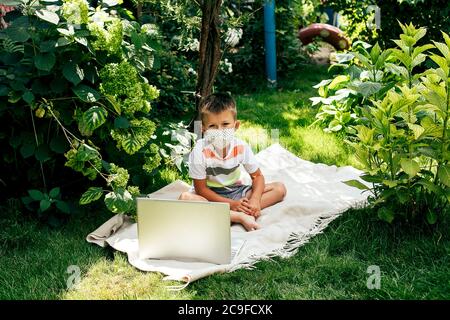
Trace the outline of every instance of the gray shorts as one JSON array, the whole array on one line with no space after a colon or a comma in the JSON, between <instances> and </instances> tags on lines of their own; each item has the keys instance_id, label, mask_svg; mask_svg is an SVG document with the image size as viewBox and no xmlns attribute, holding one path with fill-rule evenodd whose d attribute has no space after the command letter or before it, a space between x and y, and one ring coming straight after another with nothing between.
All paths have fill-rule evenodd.
<instances>
[{"instance_id":1,"label":"gray shorts","mask_svg":"<svg viewBox=\"0 0 450 320\"><path fill-rule=\"evenodd\" d=\"M221 196L235 200L238 200L246 196L247 191L252 189L252 185L243 185L245 184L240 185L234 184L236 185L232 185L225 187L209 187L211 190L215 192Z\"/></svg>"}]
</instances>

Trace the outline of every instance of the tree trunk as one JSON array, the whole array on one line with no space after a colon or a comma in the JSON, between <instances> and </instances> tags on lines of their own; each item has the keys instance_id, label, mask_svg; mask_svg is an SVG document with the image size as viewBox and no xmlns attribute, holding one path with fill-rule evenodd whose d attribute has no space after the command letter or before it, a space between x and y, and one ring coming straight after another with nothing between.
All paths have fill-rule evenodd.
<instances>
[{"instance_id":1,"label":"tree trunk","mask_svg":"<svg viewBox=\"0 0 450 320\"><path fill-rule=\"evenodd\" d=\"M136 12L136 18L139 22L141 18L142 17L142 13L143 3L145 1L142 0L137 3Z\"/></svg>"},{"instance_id":2,"label":"tree trunk","mask_svg":"<svg viewBox=\"0 0 450 320\"><path fill-rule=\"evenodd\" d=\"M198 77L197 79L195 99L196 107L196 113L193 117L190 124L190 128L193 129L193 120L199 120L199 110L201 99L212 93L212 89L215 78L216 77L221 57L221 46L219 24L220 9L222 4L222 0L205 0L201 3L202 7L202 22L200 38L199 59L199 64L197 72Z\"/></svg>"}]
</instances>

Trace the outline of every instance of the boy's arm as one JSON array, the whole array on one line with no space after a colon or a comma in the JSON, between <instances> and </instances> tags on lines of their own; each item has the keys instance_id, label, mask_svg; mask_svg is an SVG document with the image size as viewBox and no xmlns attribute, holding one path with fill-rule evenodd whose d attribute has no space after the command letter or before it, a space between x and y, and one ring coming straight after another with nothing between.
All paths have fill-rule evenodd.
<instances>
[{"instance_id":1,"label":"boy's arm","mask_svg":"<svg viewBox=\"0 0 450 320\"><path fill-rule=\"evenodd\" d=\"M258 203L260 203L262 194L264 190L265 184L265 180L263 175L260 169L257 169L256 171L250 174L250 176L252 180L252 193L248 200L253 199L254 199L258 201Z\"/></svg>"},{"instance_id":2,"label":"boy's arm","mask_svg":"<svg viewBox=\"0 0 450 320\"><path fill-rule=\"evenodd\" d=\"M256 218L260 216L261 212L261 198L264 191L265 185L265 180L259 168L256 171L250 174L252 181L252 191L251 195L248 200L247 206L250 210L249 214Z\"/></svg>"},{"instance_id":3,"label":"boy's arm","mask_svg":"<svg viewBox=\"0 0 450 320\"><path fill-rule=\"evenodd\" d=\"M216 202L222 202L229 203L231 210L244 212L249 214L251 213L251 209L247 207L244 203L220 196L209 188L206 183L206 179L193 179L194 186L195 188L195 192L199 195L205 198L209 201Z\"/></svg>"},{"instance_id":4,"label":"boy's arm","mask_svg":"<svg viewBox=\"0 0 450 320\"><path fill-rule=\"evenodd\" d=\"M249 174L252 180L252 193L249 199L256 212L260 206L261 197L265 187L265 180L263 175L260 169L260 165L255 156L252 150L248 144L244 142L245 149L244 158L242 163L244 167Z\"/></svg>"}]
</instances>

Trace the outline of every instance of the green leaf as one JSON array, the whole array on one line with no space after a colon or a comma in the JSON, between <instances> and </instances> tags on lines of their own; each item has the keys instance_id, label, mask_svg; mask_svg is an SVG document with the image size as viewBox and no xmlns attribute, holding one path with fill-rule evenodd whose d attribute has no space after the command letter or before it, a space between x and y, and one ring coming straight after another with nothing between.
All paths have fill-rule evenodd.
<instances>
[{"instance_id":1,"label":"green leaf","mask_svg":"<svg viewBox=\"0 0 450 320\"><path fill-rule=\"evenodd\" d=\"M403 158L400 160L400 164L404 172L408 174L410 177L411 178L417 175L417 174L420 170L420 166L419 165L415 160L404 158Z\"/></svg>"},{"instance_id":2,"label":"green leaf","mask_svg":"<svg viewBox=\"0 0 450 320\"><path fill-rule=\"evenodd\" d=\"M57 200L56 203L56 207L62 212L68 214L70 214L70 208L67 202L59 200Z\"/></svg>"},{"instance_id":3,"label":"green leaf","mask_svg":"<svg viewBox=\"0 0 450 320\"><path fill-rule=\"evenodd\" d=\"M45 211L51 206L51 202L49 200L45 199L44 199L40 201L40 209L43 213Z\"/></svg>"},{"instance_id":4,"label":"green leaf","mask_svg":"<svg viewBox=\"0 0 450 320\"><path fill-rule=\"evenodd\" d=\"M317 89L321 87L323 87L332 82L332 79L325 79L327 80L323 80L319 83L313 86L313 88Z\"/></svg>"},{"instance_id":5,"label":"green leaf","mask_svg":"<svg viewBox=\"0 0 450 320\"><path fill-rule=\"evenodd\" d=\"M9 92L9 88L8 87L4 85L0 85L0 96L7 96Z\"/></svg>"},{"instance_id":6,"label":"green leaf","mask_svg":"<svg viewBox=\"0 0 450 320\"><path fill-rule=\"evenodd\" d=\"M365 174L361 176L361 179L367 182L374 183L381 183L383 179L378 176L374 176L366 174Z\"/></svg>"},{"instance_id":7,"label":"green leaf","mask_svg":"<svg viewBox=\"0 0 450 320\"><path fill-rule=\"evenodd\" d=\"M27 206L34 201L31 197L25 196L23 197L21 197L22 202Z\"/></svg>"},{"instance_id":8,"label":"green leaf","mask_svg":"<svg viewBox=\"0 0 450 320\"><path fill-rule=\"evenodd\" d=\"M41 19L51 23L57 25L59 21L59 16L55 13L47 10L41 9L42 10L38 10L35 12L37 17L38 16Z\"/></svg>"},{"instance_id":9,"label":"green leaf","mask_svg":"<svg viewBox=\"0 0 450 320\"><path fill-rule=\"evenodd\" d=\"M397 49L393 49L392 52L392 56L393 56L402 63L405 67L409 68L411 64L411 57L407 54Z\"/></svg>"},{"instance_id":10,"label":"green leaf","mask_svg":"<svg viewBox=\"0 0 450 320\"><path fill-rule=\"evenodd\" d=\"M383 85L380 83L370 81L366 81L360 83L355 86L355 90L359 93L365 97L367 97L377 92L381 89L382 89Z\"/></svg>"},{"instance_id":11,"label":"green leaf","mask_svg":"<svg viewBox=\"0 0 450 320\"><path fill-rule=\"evenodd\" d=\"M58 32L63 35L69 37L73 36L75 34L75 30L74 30L73 26L69 26L69 28L68 29L58 28L57 29Z\"/></svg>"},{"instance_id":12,"label":"green leaf","mask_svg":"<svg viewBox=\"0 0 450 320\"><path fill-rule=\"evenodd\" d=\"M384 51L383 51L379 57L378 58L375 67L377 68L375 69L380 69L385 66L385 63L389 56L390 56L391 52L389 49Z\"/></svg>"},{"instance_id":13,"label":"green leaf","mask_svg":"<svg viewBox=\"0 0 450 320\"><path fill-rule=\"evenodd\" d=\"M82 69L76 64L72 62L68 62L70 63L65 64L63 68L63 73L64 77L75 85L77 85L82 81L84 77L84 73Z\"/></svg>"},{"instance_id":14,"label":"green leaf","mask_svg":"<svg viewBox=\"0 0 450 320\"><path fill-rule=\"evenodd\" d=\"M431 192L437 194L439 193L439 188L433 182L423 179L422 179L416 183L425 187L425 189L426 189Z\"/></svg>"},{"instance_id":15,"label":"green leaf","mask_svg":"<svg viewBox=\"0 0 450 320\"><path fill-rule=\"evenodd\" d=\"M114 128L119 129L125 129L130 127L130 124L127 118L122 116L118 117L114 120Z\"/></svg>"},{"instance_id":16,"label":"green leaf","mask_svg":"<svg viewBox=\"0 0 450 320\"><path fill-rule=\"evenodd\" d=\"M98 73L96 67L92 65L86 65L83 67L84 73L84 79L92 83L93 84L95 83L98 77ZM107 96L105 97L109 100Z\"/></svg>"},{"instance_id":17,"label":"green leaf","mask_svg":"<svg viewBox=\"0 0 450 320\"><path fill-rule=\"evenodd\" d=\"M337 88L340 83L345 82L349 80L348 76L344 75L338 75L338 76L334 78L330 84L329 83L328 88L333 90Z\"/></svg>"},{"instance_id":18,"label":"green leaf","mask_svg":"<svg viewBox=\"0 0 450 320\"><path fill-rule=\"evenodd\" d=\"M137 137L133 135L129 135L129 136L123 139L122 146L124 150L125 151L129 154L133 154L139 150L143 145L143 144Z\"/></svg>"},{"instance_id":19,"label":"green leaf","mask_svg":"<svg viewBox=\"0 0 450 320\"><path fill-rule=\"evenodd\" d=\"M23 158L27 158L33 155L35 151L35 144L31 142L29 142L25 144L20 148L20 152Z\"/></svg>"},{"instance_id":20,"label":"green leaf","mask_svg":"<svg viewBox=\"0 0 450 320\"><path fill-rule=\"evenodd\" d=\"M71 44L73 41L64 37L59 37L61 38L58 38L56 45L56 47L61 47Z\"/></svg>"},{"instance_id":21,"label":"green leaf","mask_svg":"<svg viewBox=\"0 0 450 320\"><path fill-rule=\"evenodd\" d=\"M385 67L386 71L390 72L396 75L400 76L405 79L407 79L409 75L408 76L408 71L405 67L401 66L391 63L387 63L385 64L386 68Z\"/></svg>"},{"instance_id":22,"label":"green leaf","mask_svg":"<svg viewBox=\"0 0 450 320\"><path fill-rule=\"evenodd\" d=\"M370 69L372 68L372 66L368 58L363 55L362 54L357 52L353 52L354 56L360 61L365 68Z\"/></svg>"},{"instance_id":23,"label":"green leaf","mask_svg":"<svg viewBox=\"0 0 450 320\"><path fill-rule=\"evenodd\" d=\"M32 199L36 201L40 201L40 200L44 199L44 195L41 191L34 189L30 189L32 190L28 190L28 193Z\"/></svg>"},{"instance_id":24,"label":"green leaf","mask_svg":"<svg viewBox=\"0 0 450 320\"><path fill-rule=\"evenodd\" d=\"M35 97L34 96L32 92L30 91L25 92L22 96L23 100L29 104L31 104L34 100Z\"/></svg>"},{"instance_id":25,"label":"green leaf","mask_svg":"<svg viewBox=\"0 0 450 320\"><path fill-rule=\"evenodd\" d=\"M450 187L450 164L445 164L447 165L443 165L439 166L438 171L438 175L439 179L442 183L448 187Z\"/></svg>"},{"instance_id":26,"label":"green leaf","mask_svg":"<svg viewBox=\"0 0 450 320\"><path fill-rule=\"evenodd\" d=\"M383 180L382 182L390 188L393 188L397 186L398 184L398 182L394 180Z\"/></svg>"},{"instance_id":27,"label":"green leaf","mask_svg":"<svg viewBox=\"0 0 450 320\"><path fill-rule=\"evenodd\" d=\"M65 153L69 148L69 145L65 137L63 136L55 136L51 139L50 144L50 148L53 152L61 154Z\"/></svg>"},{"instance_id":28,"label":"green leaf","mask_svg":"<svg viewBox=\"0 0 450 320\"><path fill-rule=\"evenodd\" d=\"M92 131L99 127L106 122L106 118L108 114L106 110L102 107L96 106L94 106L85 111L83 115L83 120L85 124L86 124L88 129Z\"/></svg>"},{"instance_id":29,"label":"green leaf","mask_svg":"<svg viewBox=\"0 0 450 320\"><path fill-rule=\"evenodd\" d=\"M95 102L99 100L100 98L100 94L94 89L86 85L80 84L79 85L73 88L72 89L72 90L82 101L87 102Z\"/></svg>"},{"instance_id":30,"label":"green leaf","mask_svg":"<svg viewBox=\"0 0 450 320\"><path fill-rule=\"evenodd\" d=\"M426 35L427 31L427 29L423 27L420 27L420 28L416 30L416 32L413 37L414 37L414 40L417 41L424 37Z\"/></svg>"},{"instance_id":31,"label":"green leaf","mask_svg":"<svg viewBox=\"0 0 450 320\"><path fill-rule=\"evenodd\" d=\"M34 63L36 67L40 70L46 71L50 71L53 67L55 65L56 59L54 54L52 53L40 53L34 57Z\"/></svg>"},{"instance_id":32,"label":"green leaf","mask_svg":"<svg viewBox=\"0 0 450 320\"><path fill-rule=\"evenodd\" d=\"M78 148L76 155L76 159L79 161L85 162L86 161L93 160L99 157L99 154L97 150L89 146L89 145L84 144Z\"/></svg>"},{"instance_id":33,"label":"green leaf","mask_svg":"<svg viewBox=\"0 0 450 320\"><path fill-rule=\"evenodd\" d=\"M411 63L411 68L413 68L423 63L425 60L427 56L424 54L418 54L417 57L414 58Z\"/></svg>"},{"instance_id":34,"label":"green leaf","mask_svg":"<svg viewBox=\"0 0 450 320\"><path fill-rule=\"evenodd\" d=\"M50 159L51 158L50 154L50 150L47 144L42 144L37 147L37 148L34 155L37 160L40 161L44 162Z\"/></svg>"},{"instance_id":35,"label":"green leaf","mask_svg":"<svg viewBox=\"0 0 450 320\"><path fill-rule=\"evenodd\" d=\"M116 100L114 96L106 95L106 99L110 102L116 112L120 115L121 113L121 108L119 104Z\"/></svg>"},{"instance_id":36,"label":"green leaf","mask_svg":"<svg viewBox=\"0 0 450 320\"><path fill-rule=\"evenodd\" d=\"M9 144L15 149L20 145L22 141L21 136L12 136L9 140Z\"/></svg>"},{"instance_id":37,"label":"green leaf","mask_svg":"<svg viewBox=\"0 0 450 320\"><path fill-rule=\"evenodd\" d=\"M433 210L429 209L426 215L427 222L431 225L434 225L437 221L437 217L438 219L437 215Z\"/></svg>"},{"instance_id":38,"label":"green leaf","mask_svg":"<svg viewBox=\"0 0 450 320\"><path fill-rule=\"evenodd\" d=\"M79 201L80 204L83 205L90 203L99 199L102 195L103 190L102 189L101 187L90 187L81 197Z\"/></svg>"},{"instance_id":39,"label":"green leaf","mask_svg":"<svg viewBox=\"0 0 450 320\"><path fill-rule=\"evenodd\" d=\"M415 140L418 140L422 134L423 134L425 130L422 126L415 124L407 123L408 127L413 131Z\"/></svg>"},{"instance_id":40,"label":"green leaf","mask_svg":"<svg viewBox=\"0 0 450 320\"><path fill-rule=\"evenodd\" d=\"M355 179L351 180L343 181L346 185L357 188L361 190L369 190L369 187L368 187L364 184L357 180L353 180Z\"/></svg>"},{"instance_id":41,"label":"green leaf","mask_svg":"<svg viewBox=\"0 0 450 320\"><path fill-rule=\"evenodd\" d=\"M55 49L56 45L56 41L52 40L47 40L49 41L42 41L40 44L40 51L43 52L53 52Z\"/></svg>"},{"instance_id":42,"label":"green leaf","mask_svg":"<svg viewBox=\"0 0 450 320\"><path fill-rule=\"evenodd\" d=\"M24 16L20 17L17 17L19 18L13 20L10 26L3 31L6 33L10 40L14 42L25 42L30 38L30 34L28 32L29 24L28 20L28 16Z\"/></svg>"},{"instance_id":43,"label":"green leaf","mask_svg":"<svg viewBox=\"0 0 450 320\"><path fill-rule=\"evenodd\" d=\"M446 44L438 42L433 41L434 44L437 49L441 52L443 56L447 58L447 59L450 58L450 50L448 46Z\"/></svg>"},{"instance_id":44,"label":"green leaf","mask_svg":"<svg viewBox=\"0 0 450 320\"><path fill-rule=\"evenodd\" d=\"M450 188L446 188L444 191L444 195L446 196L448 202L449 201L450 203Z\"/></svg>"},{"instance_id":45,"label":"green leaf","mask_svg":"<svg viewBox=\"0 0 450 320\"><path fill-rule=\"evenodd\" d=\"M446 59L440 56L432 54L430 57L435 63L439 65L439 67L446 73L444 74L449 74L449 65Z\"/></svg>"},{"instance_id":46,"label":"green leaf","mask_svg":"<svg viewBox=\"0 0 450 320\"><path fill-rule=\"evenodd\" d=\"M378 41L372 48L370 52L371 60L372 60L372 64L376 64L377 61L380 55L381 51L381 49L378 43Z\"/></svg>"},{"instance_id":47,"label":"green leaf","mask_svg":"<svg viewBox=\"0 0 450 320\"><path fill-rule=\"evenodd\" d=\"M132 195L126 190L120 189L115 192L111 192L106 195L104 200L105 204L109 210L115 213L125 213L131 210L133 206L134 202Z\"/></svg>"},{"instance_id":48,"label":"green leaf","mask_svg":"<svg viewBox=\"0 0 450 320\"><path fill-rule=\"evenodd\" d=\"M84 37L75 37L75 39L74 37L75 41L87 47L88 46L88 42L86 38Z\"/></svg>"},{"instance_id":49,"label":"green leaf","mask_svg":"<svg viewBox=\"0 0 450 320\"><path fill-rule=\"evenodd\" d=\"M377 214L380 219L389 223L393 223L392 222L394 219L394 212L388 208L382 207L378 209Z\"/></svg>"},{"instance_id":50,"label":"green leaf","mask_svg":"<svg viewBox=\"0 0 450 320\"><path fill-rule=\"evenodd\" d=\"M56 188L51 189L49 193L49 196L52 198L56 198L60 193L60 188L58 187L54 187Z\"/></svg>"},{"instance_id":51,"label":"green leaf","mask_svg":"<svg viewBox=\"0 0 450 320\"><path fill-rule=\"evenodd\" d=\"M373 143L373 137L375 129L375 128L370 129L370 128L367 127L362 125L357 125L359 126L355 126L356 130L358 131L357 136L363 144L370 145Z\"/></svg>"}]
</instances>

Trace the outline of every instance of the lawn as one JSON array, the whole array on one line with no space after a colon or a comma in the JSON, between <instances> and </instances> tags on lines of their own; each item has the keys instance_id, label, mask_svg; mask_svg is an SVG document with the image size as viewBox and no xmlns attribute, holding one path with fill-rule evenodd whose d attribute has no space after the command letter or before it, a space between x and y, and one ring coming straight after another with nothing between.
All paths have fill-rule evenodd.
<instances>
[{"instance_id":1,"label":"lawn","mask_svg":"<svg viewBox=\"0 0 450 320\"><path fill-rule=\"evenodd\" d=\"M299 249L298 253L290 259L276 259L257 263L255 270L241 270L228 274L216 275L197 281L181 292L167 291L164 286L172 283L162 282L161 274L140 272L128 264L125 255L87 243L84 237L111 216L101 209L76 215L59 230L35 225L32 221L14 222L19 213L13 200L4 206L0 228L0 299L440 299L450 299L450 221L445 221L437 227L390 225L378 220L373 212L367 209L349 210L336 220L321 234ZM238 117L243 122L238 134L244 138L258 135L264 143L270 129L278 129L281 144L303 159L329 164L359 166L352 152L345 145L341 137L324 133L321 129L307 127L313 120L316 111L307 99L316 93L312 86L328 76L325 67L305 67L281 79L279 90L263 89L259 92L237 95ZM370 275L367 271L370 266L379 266L381 273L380 289L367 289L367 280ZM166 169L161 171L155 184L156 189L180 177L176 170ZM74 288L67 290L67 284L74 274L66 272L70 266L77 266L81 272L81 282Z\"/></svg>"}]
</instances>

